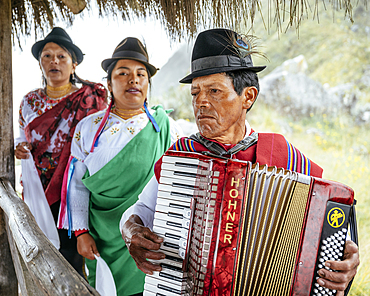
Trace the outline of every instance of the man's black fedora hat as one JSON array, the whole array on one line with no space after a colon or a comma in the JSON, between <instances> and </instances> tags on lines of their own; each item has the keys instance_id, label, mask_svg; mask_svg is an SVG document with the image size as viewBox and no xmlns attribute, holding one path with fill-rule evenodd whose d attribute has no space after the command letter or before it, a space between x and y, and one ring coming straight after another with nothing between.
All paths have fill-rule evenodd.
<instances>
[{"instance_id":1,"label":"man's black fedora hat","mask_svg":"<svg viewBox=\"0 0 370 296\"><path fill-rule=\"evenodd\" d=\"M182 79L179 83L191 83L193 78L219 73L240 70L249 70L255 72L259 72L266 68L266 66L254 66L250 54L252 50L250 43L245 41L239 34L231 30L220 28L222 29L213 29L202 32L198 35L194 45L192 54L191 73Z\"/></svg>"},{"instance_id":2,"label":"man's black fedora hat","mask_svg":"<svg viewBox=\"0 0 370 296\"><path fill-rule=\"evenodd\" d=\"M58 27L54 27L52 30L44 39L37 42L33 45L31 50L34 57L38 60L40 51L42 50L47 43L52 42L63 46L69 50L73 51L75 54L77 63L80 64L83 60L83 54L81 50L75 45L73 44L72 40L68 34L62 28Z\"/></svg>"},{"instance_id":3,"label":"man's black fedora hat","mask_svg":"<svg viewBox=\"0 0 370 296\"><path fill-rule=\"evenodd\" d=\"M137 38L131 37L127 37L121 42L119 44L115 49L113 53L112 58L106 59L102 61L102 67L106 72L111 64L115 61L123 59L127 59L139 61L145 65L151 77L155 75L157 71L157 68L150 64L148 55L146 49L141 42Z\"/></svg>"}]
</instances>

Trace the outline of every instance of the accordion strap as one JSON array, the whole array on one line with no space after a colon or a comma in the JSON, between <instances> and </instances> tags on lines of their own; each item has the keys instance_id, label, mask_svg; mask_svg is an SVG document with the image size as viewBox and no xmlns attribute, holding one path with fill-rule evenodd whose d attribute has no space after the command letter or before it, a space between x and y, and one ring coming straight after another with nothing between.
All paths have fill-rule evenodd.
<instances>
[{"instance_id":1,"label":"accordion strap","mask_svg":"<svg viewBox=\"0 0 370 296\"><path fill-rule=\"evenodd\" d=\"M253 133L246 137L235 145L235 146L228 150L226 150L219 144L215 142L209 140L205 138L199 133L194 134L189 137L191 139L201 144L207 148L210 151L218 156L231 155L235 154L242 150L245 150L257 143L258 139L258 133L254 132Z\"/></svg>"},{"instance_id":2,"label":"accordion strap","mask_svg":"<svg viewBox=\"0 0 370 296\"><path fill-rule=\"evenodd\" d=\"M358 246L358 240L357 223L355 207L356 203L356 200L354 200L351 210L349 218L350 230L351 236L351 240L357 244ZM353 282L354 278L353 278L348 285L345 291L344 295L347 296L349 293L351 286Z\"/></svg>"}]
</instances>

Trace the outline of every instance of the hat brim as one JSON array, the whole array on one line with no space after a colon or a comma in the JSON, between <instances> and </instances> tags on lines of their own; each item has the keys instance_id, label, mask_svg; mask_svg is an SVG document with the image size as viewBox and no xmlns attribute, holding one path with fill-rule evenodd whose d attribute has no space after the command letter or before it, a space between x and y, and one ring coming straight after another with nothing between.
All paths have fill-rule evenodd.
<instances>
[{"instance_id":1,"label":"hat brim","mask_svg":"<svg viewBox=\"0 0 370 296\"><path fill-rule=\"evenodd\" d=\"M70 42L66 40L62 40L64 39L59 37L61 36L54 38L54 36L50 37L46 40L42 40L37 42L33 45L31 50L34 57L38 60L39 58L39 53L47 43L55 43L63 46L70 50L71 50L75 53L77 61L77 64L80 64L83 60L83 54L81 50L77 46Z\"/></svg>"},{"instance_id":2,"label":"hat brim","mask_svg":"<svg viewBox=\"0 0 370 296\"><path fill-rule=\"evenodd\" d=\"M134 60L144 64L149 72L150 76L151 77L155 75L158 69L154 66L147 62L145 62L140 59L135 58L131 57L118 57L114 58L111 58L103 60L101 64L102 68L107 72L108 69L111 64L115 61L127 59L130 60Z\"/></svg>"},{"instance_id":3,"label":"hat brim","mask_svg":"<svg viewBox=\"0 0 370 296\"><path fill-rule=\"evenodd\" d=\"M259 72L265 69L267 67L265 66L261 66L251 67L245 66L247 67L237 66L235 67L222 67L206 69L195 71L185 77L178 82L183 83L191 83L194 78L215 74L228 72L240 70L247 70L255 72Z\"/></svg>"}]
</instances>

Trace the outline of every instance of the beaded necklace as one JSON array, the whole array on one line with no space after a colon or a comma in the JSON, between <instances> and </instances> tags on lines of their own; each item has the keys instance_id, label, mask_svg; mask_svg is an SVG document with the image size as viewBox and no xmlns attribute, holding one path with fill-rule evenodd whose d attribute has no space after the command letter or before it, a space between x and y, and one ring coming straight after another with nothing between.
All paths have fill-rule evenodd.
<instances>
[{"instance_id":1,"label":"beaded necklace","mask_svg":"<svg viewBox=\"0 0 370 296\"><path fill-rule=\"evenodd\" d=\"M67 84L59 87L52 87L48 85L46 87L46 93L48 97L53 99L60 98L68 94L70 91L72 87L72 83L71 82Z\"/></svg>"},{"instance_id":2,"label":"beaded necklace","mask_svg":"<svg viewBox=\"0 0 370 296\"><path fill-rule=\"evenodd\" d=\"M123 112L126 111L132 111L134 110L126 109L122 109L115 107L114 107L112 112L120 117L125 120L126 120L136 115L141 114L145 112L142 107L141 109L134 111L136 112L129 113Z\"/></svg>"}]
</instances>

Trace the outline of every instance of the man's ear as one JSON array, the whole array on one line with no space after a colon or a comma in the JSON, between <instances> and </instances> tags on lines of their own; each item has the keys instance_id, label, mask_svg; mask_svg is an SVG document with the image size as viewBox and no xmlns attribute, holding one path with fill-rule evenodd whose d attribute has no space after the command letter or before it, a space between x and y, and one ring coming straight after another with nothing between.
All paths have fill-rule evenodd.
<instances>
[{"instance_id":1,"label":"man's ear","mask_svg":"<svg viewBox=\"0 0 370 296\"><path fill-rule=\"evenodd\" d=\"M245 99L243 104L243 108L245 109L249 109L253 104L257 97L258 93L258 91L256 87L252 86L253 87L246 87L243 91L243 95Z\"/></svg>"}]
</instances>

